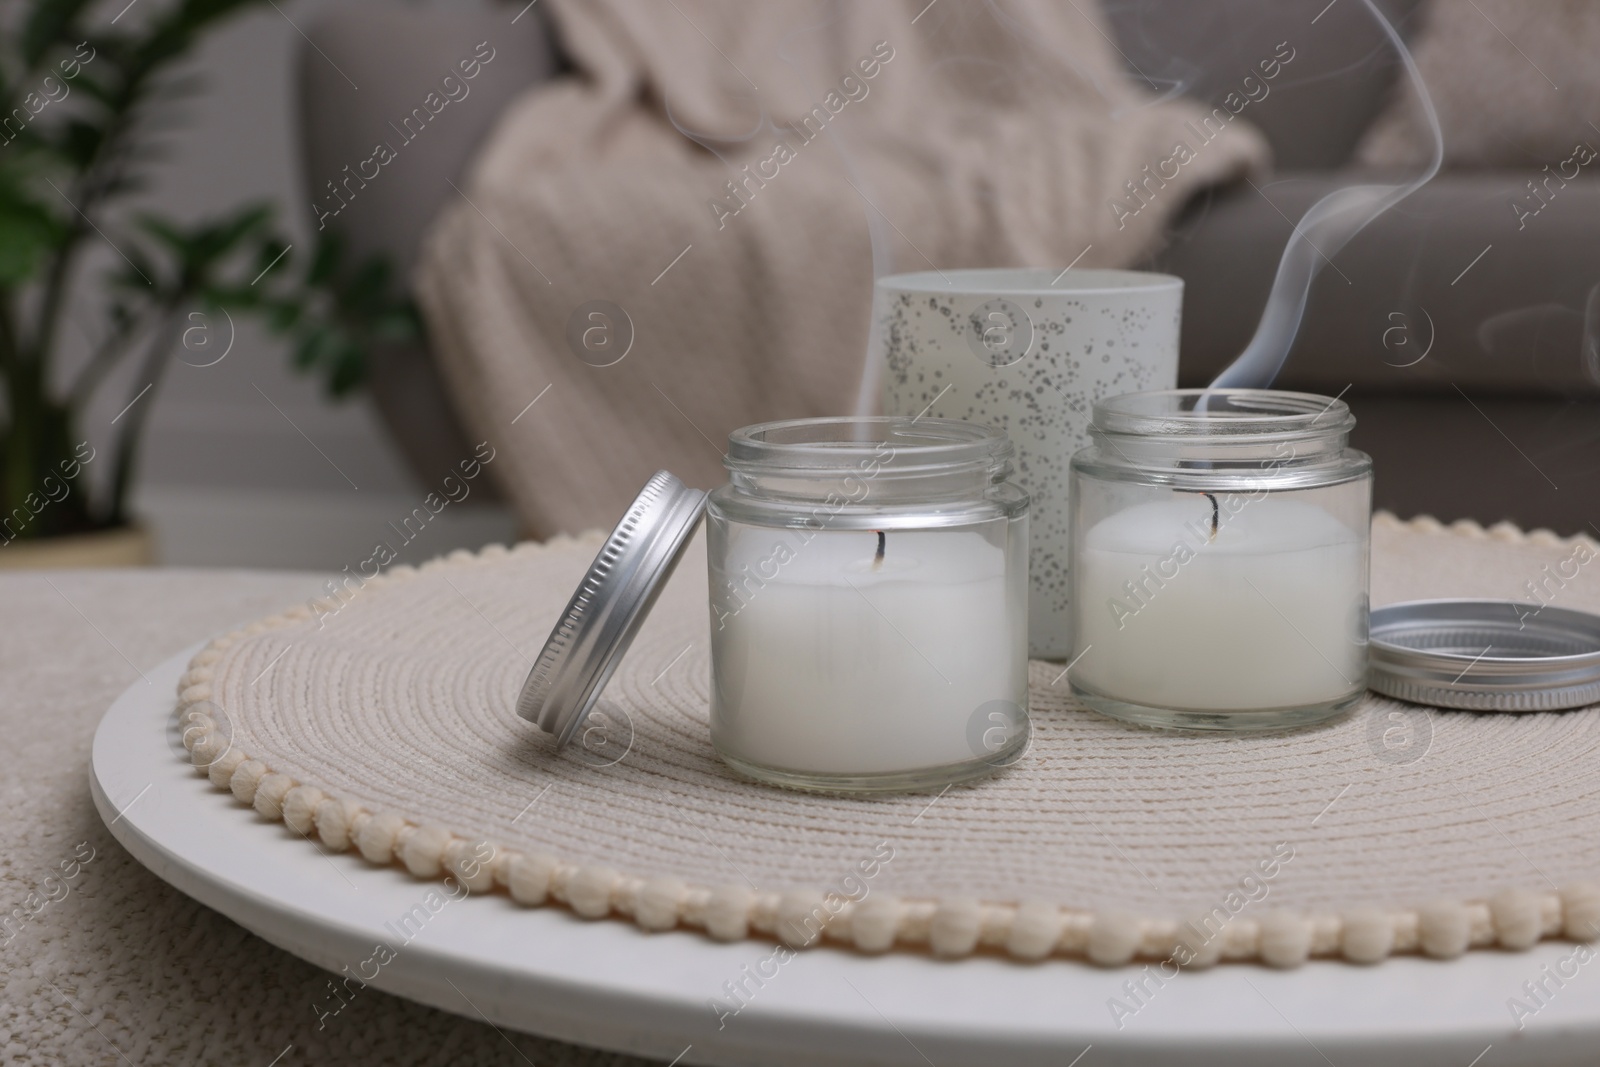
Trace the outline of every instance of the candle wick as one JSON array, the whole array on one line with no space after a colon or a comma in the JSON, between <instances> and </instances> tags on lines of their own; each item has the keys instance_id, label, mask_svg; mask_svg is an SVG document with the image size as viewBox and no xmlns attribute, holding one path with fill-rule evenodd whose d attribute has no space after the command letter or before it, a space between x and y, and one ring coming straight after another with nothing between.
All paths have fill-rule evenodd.
<instances>
[{"instance_id":1,"label":"candle wick","mask_svg":"<svg viewBox=\"0 0 1600 1067\"><path fill-rule=\"evenodd\" d=\"M1214 542L1218 534L1219 528L1220 510L1216 496L1211 492L1191 490L1178 490L1179 492L1192 493L1197 492L1210 501L1212 511L1208 539L1208 543Z\"/></svg>"},{"instance_id":2,"label":"candle wick","mask_svg":"<svg viewBox=\"0 0 1600 1067\"><path fill-rule=\"evenodd\" d=\"M877 530L877 546L873 561L872 568L875 571L881 568L885 556L886 544L886 536L885 532L881 530Z\"/></svg>"}]
</instances>

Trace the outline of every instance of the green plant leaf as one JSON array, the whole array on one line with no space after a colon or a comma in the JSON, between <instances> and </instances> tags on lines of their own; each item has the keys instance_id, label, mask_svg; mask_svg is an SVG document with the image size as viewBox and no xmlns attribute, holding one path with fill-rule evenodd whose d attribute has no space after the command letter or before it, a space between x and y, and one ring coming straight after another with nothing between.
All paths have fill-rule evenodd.
<instances>
[{"instance_id":1,"label":"green plant leaf","mask_svg":"<svg viewBox=\"0 0 1600 1067\"><path fill-rule=\"evenodd\" d=\"M25 61L30 66L37 65L52 46L71 36L68 32L91 0L37 0L23 28L19 40L20 50Z\"/></svg>"},{"instance_id":2,"label":"green plant leaf","mask_svg":"<svg viewBox=\"0 0 1600 1067\"><path fill-rule=\"evenodd\" d=\"M270 306L267 312L267 322L270 329L282 333L289 331L300 323L302 311L301 306L295 301L277 301Z\"/></svg>"},{"instance_id":3,"label":"green plant leaf","mask_svg":"<svg viewBox=\"0 0 1600 1067\"><path fill-rule=\"evenodd\" d=\"M274 236L264 241L258 249L255 262L255 276L261 279L283 277L290 271L294 263L291 246Z\"/></svg>"},{"instance_id":4,"label":"green plant leaf","mask_svg":"<svg viewBox=\"0 0 1600 1067\"><path fill-rule=\"evenodd\" d=\"M335 397L342 397L351 394L366 378L366 352L363 347L352 343L347 343L339 349L333 361L328 381L329 392Z\"/></svg>"},{"instance_id":5,"label":"green plant leaf","mask_svg":"<svg viewBox=\"0 0 1600 1067\"><path fill-rule=\"evenodd\" d=\"M342 243L336 235L328 234L318 242L305 282L312 287L326 286L331 283L342 259Z\"/></svg>"},{"instance_id":6,"label":"green plant leaf","mask_svg":"<svg viewBox=\"0 0 1600 1067\"><path fill-rule=\"evenodd\" d=\"M344 342L336 329L318 326L304 335L296 351L295 358L295 365L303 370L309 370L333 358Z\"/></svg>"},{"instance_id":7,"label":"green plant leaf","mask_svg":"<svg viewBox=\"0 0 1600 1067\"><path fill-rule=\"evenodd\" d=\"M221 255L233 250L242 239L261 230L271 219L273 212L271 205L264 203L256 203L239 210L236 214L219 222L208 228L207 232L217 255Z\"/></svg>"},{"instance_id":8,"label":"green plant leaf","mask_svg":"<svg viewBox=\"0 0 1600 1067\"><path fill-rule=\"evenodd\" d=\"M103 140L104 132L100 125L74 117L62 127L56 137L54 148L77 171L85 170L93 160Z\"/></svg>"},{"instance_id":9,"label":"green plant leaf","mask_svg":"<svg viewBox=\"0 0 1600 1067\"><path fill-rule=\"evenodd\" d=\"M88 96L104 107L113 107L117 101L114 90L95 74L91 74L87 68L82 68L76 78L72 80L71 85L74 92L80 92Z\"/></svg>"},{"instance_id":10,"label":"green plant leaf","mask_svg":"<svg viewBox=\"0 0 1600 1067\"><path fill-rule=\"evenodd\" d=\"M59 243L64 228L46 209L13 193L0 197L0 285L15 285L32 278L42 262Z\"/></svg>"},{"instance_id":11,"label":"green plant leaf","mask_svg":"<svg viewBox=\"0 0 1600 1067\"><path fill-rule=\"evenodd\" d=\"M136 220L136 224L140 230L154 237L163 245L181 257L188 255L191 245L191 236L177 225L163 218L150 214L141 214Z\"/></svg>"}]
</instances>

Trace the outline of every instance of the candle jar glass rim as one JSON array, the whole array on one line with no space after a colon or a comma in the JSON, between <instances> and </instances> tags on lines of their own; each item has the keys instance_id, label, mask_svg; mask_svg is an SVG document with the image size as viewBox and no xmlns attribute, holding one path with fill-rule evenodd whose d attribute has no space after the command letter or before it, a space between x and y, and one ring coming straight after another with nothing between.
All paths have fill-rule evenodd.
<instances>
[{"instance_id":1,"label":"candle jar glass rim","mask_svg":"<svg viewBox=\"0 0 1600 1067\"><path fill-rule=\"evenodd\" d=\"M1307 393L1266 389L1194 388L1126 393L1104 399L1094 404L1093 427L1104 433L1146 438L1259 441L1267 436L1276 439L1344 438L1355 423L1354 416L1343 400Z\"/></svg>"},{"instance_id":2,"label":"candle jar glass rim","mask_svg":"<svg viewBox=\"0 0 1600 1067\"><path fill-rule=\"evenodd\" d=\"M725 464L732 471L763 467L824 472L855 466L861 459L883 455L885 445L908 458L902 469L943 468L973 464L989 469L1008 463L1015 449L1006 434L991 427L949 418L886 416L834 416L770 421L730 432Z\"/></svg>"},{"instance_id":3,"label":"candle jar glass rim","mask_svg":"<svg viewBox=\"0 0 1600 1067\"><path fill-rule=\"evenodd\" d=\"M1027 507L1027 495L1010 483L1012 442L1001 430L955 419L907 418L900 416L840 416L836 418L786 419L744 427L730 434L723 464L728 470L728 484L710 494L711 505L731 514L747 514L756 522L798 522L822 507L829 526L877 525L899 528L967 522L997 509L1010 514Z\"/></svg>"},{"instance_id":4,"label":"candle jar glass rim","mask_svg":"<svg viewBox=\"0 0 1600 1067\"><path fill-rule=\"evenodd\" d=\"M1005 432L988 426L946 418L889 416L840 416L773 421L745 427L730 433L724 463L730 474L728 486L712 494L714 502L735 507L733 499L827 503L843 523L843 512L904 510L907 523L915 523L914 512L936 502L947 519L954 520L953 500L993 507L998 502L1010 511L1027 505L1027 495L1005 483L1013 471L1014 447Z\"/></svg>"},{"instance_id":5,"label":"candle jar glass rim","mask_svg":"<svg viewBox=\"0 0 1600 1067\"><path fill-rule=\"evenodd\" d=\"M1109 477L1114 470L1135 472L1139 478L1180 488L1238 488L1293 489L1365 477L1371 471L1371 458L1347 445L1356 418L1341 400L1307 393L1254 389L1181 389L1122 394L1096 403L1090 433L1092 444L1072 457L1072 468Z\"/></svg>"}]
</instances>

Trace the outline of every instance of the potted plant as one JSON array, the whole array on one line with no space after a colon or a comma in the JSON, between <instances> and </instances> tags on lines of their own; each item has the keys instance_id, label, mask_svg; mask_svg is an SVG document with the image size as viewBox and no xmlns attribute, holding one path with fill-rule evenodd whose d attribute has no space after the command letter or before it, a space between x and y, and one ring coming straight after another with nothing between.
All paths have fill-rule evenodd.
<instances>
[{"instance_id":1,"label":"potted plant","mask_svg":"<svg viewBox=\"0 0 1600 1067\"><path fill-rule=\"evenodd\" d=\"M301 263L275 229L271 206L248 202L217 218L189 224L149 213L127 220L115 208L140 185L143 170L160 148L160 118L196 84L174 70L208 28L261 0L180 0L144 18L86 26L87 0L31 0L27 10L0 31L0 388L0 567L140 564L151 560L150 540L129 511L131 482L153 395L173 354L184 346L204 359L208 322L254 314L296 342L296 364L323 373L332 394L346 393L362 379L368 351L381 342L410 340L421 331L414 305L392 291L389 267L379 260L347 265L333 240L325 240ZM120 261L100 282L106 327L86 363L69 371L62 364L61 326L69 296L86 281L79 267L85 252L98 242L111 246ZM110 372L131 362L136 368L108 444L92 445L83 431L84 412L110 381Z\"/></svg>"}]
</instances>

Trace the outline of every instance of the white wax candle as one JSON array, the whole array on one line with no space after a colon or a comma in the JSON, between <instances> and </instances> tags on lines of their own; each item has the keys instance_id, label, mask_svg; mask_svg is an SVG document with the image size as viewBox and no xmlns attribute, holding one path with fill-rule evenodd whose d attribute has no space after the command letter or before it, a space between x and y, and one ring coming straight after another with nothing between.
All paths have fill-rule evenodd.
<instances>
[{"instance_id":1,"label":"white wax candle","mask_svg":"<svg viewBox=\"0 0 1600 1067\"><path fill-rule=\"evenodd\" d=\"M723 564L713 572L712 626L714 651L713 740L726 754L766 767L819 775L864 775L900 772L964 762L989 754L972 743L972 724L979 707L996 700L1027 702L1026 577L1017 566L1007 575L1005 549L972 530L887 530L883 562L874 567L878 536L873 532L777 530L731 525Z\"/></svg>"},{"instance_id":2,"label":"white wax candle","mask_svg":"<svg viewBox=\"0 0 1600 1067\"><path fill-rule=\"evenodd\" d=\"M1098 694L1157 709L1216 711L1291 708L1339 699L1365 683L1366 558L1360 536L1316 505L1292 499L1236 497L1243 504L1232 516L1224 506L1216 537L1211 539L1212 502L1202 495L1176 494L1172 500L1136 505L1111 515L1088 530L1076 558L1074 617L1080 661L1072 668L1074 683Z\"/></svg>"}]
</instances>

